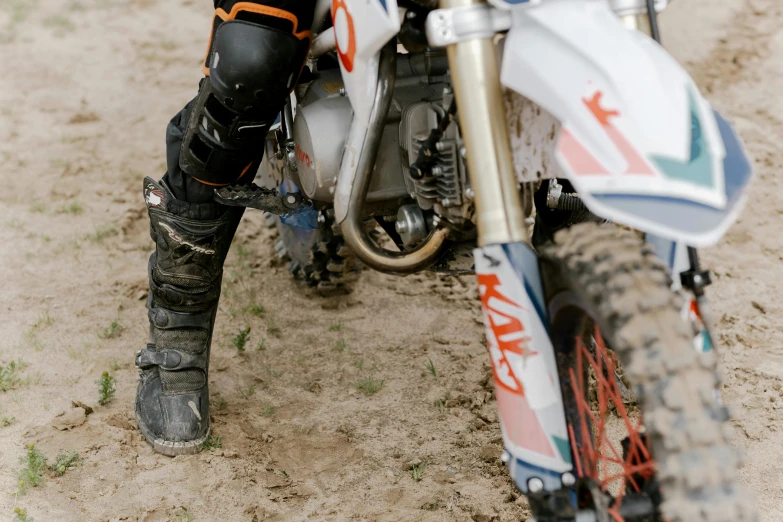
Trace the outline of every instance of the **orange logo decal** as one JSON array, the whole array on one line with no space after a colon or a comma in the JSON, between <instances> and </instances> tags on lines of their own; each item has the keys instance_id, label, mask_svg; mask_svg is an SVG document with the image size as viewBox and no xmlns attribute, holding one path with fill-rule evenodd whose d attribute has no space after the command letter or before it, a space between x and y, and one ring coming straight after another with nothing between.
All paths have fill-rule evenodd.
<instances>
[{"instance_id":1,"label":"orange logo decal","mask_svg":"<svg viewBox=\"0 0 783 522\"><path fill-rule=\"evenodd\" d=\"M481 291L481 299L482 305L488 317L495 343L490 343L490 354L493 366L493 372L496 383L509 391L520 395L524 394L523 387L515 375L505 354L509 353L519 355L524 360L538 353L529 348L530 338L524 334L524 327L519 318L490 305L491 298L497 300L519 310L524 310L521 306L499 292L500 281L496 274L478 274L478 281Z\"/></svg>"},{"instance_id":2,"label":"orange logo decal","mask_svg":"<svg viewBox=\"0 0 783 522\"><path fill-rule=\"evenodd\" d=\"M297 144L295 148L297 157L304 166L311 169L311 160L308 154Z\"/></svg>"},{"instance_id":3,"label":"orange logo decal","mask_svg":"<svg viewBox=\"0 0 783 522\"><path fill-rule=\"evenodd\" d=\"M337 49L338 55L343 66L348 73L352 72L354 64L354 60L356 52L356 39L354 25L352 17L348 10L345 0L333 0L332 5L332 21L335 33L335 37L337 41ZM338 31L346 31L348 36L347 49L343 49L340 45L340 39L338 36ZM338 26L337 19L338 10L343 10L347 27Z\"/></svg>"}]
</instances>

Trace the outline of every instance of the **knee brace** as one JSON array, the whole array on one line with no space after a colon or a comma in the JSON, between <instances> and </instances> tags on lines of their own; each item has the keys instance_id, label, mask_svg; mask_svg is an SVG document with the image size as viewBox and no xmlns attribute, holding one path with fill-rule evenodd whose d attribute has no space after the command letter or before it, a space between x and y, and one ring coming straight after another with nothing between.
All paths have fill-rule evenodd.
<instances>
[{"instance_id":1,"label":"knee brace","mask_svg":"<svg viewBox=\"0 0 783 522\"><path fill-rule=\"evenodd\" d=\"M207 60L209 76L202 82L199 94L192 107L181 150L180 163L182 170L197 180L208 185L222 186L234 183L262 158L263 152L263 140L299 77L310 43L309 33L291 33L244 20L231 20L221 22L215 33Z\"/></svg>"}]
</instances>

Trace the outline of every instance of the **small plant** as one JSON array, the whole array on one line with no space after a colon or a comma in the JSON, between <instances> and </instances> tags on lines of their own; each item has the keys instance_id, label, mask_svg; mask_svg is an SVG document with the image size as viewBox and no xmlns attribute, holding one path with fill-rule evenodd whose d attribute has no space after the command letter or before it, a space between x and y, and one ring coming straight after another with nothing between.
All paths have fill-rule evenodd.
<instances>
[{"instance_id":1,"label":"small plant","mask_svg":"<svg viewBox=\"0 0 783 522\"><path fill-rule=\"evenodd\" d=\"M33 213L41 213L45 212L46 208L46 207L43 203L39 202L34 202L36 203L31 204L29 208L29 211Z\"/></svg>"},{"instance_id":2,"label":"small plant","mask_svg":"<svg viewBox=\"0 0 783 522\"><path fill-rule=\"evenodd\" d=\"M60 15L53 15L48 17L43 20L43 24L46 26L54 29L61 32L67 32L75 30L75 27L71 20L64 16Z\"/></svg>"},{"instance_id":3,"label":"small plant","mask_svg":"<svg viewBox=\"0 0 783 522\"><path fill-rule=\"evenodd\" d=\"M266 311L264 306L260 304L254 302L249 305L247 309L248 313L257 317L260 317L264 315Z\"/></svg>"},{"instance_id":4,"label":"small plant","mask_svg":"<svg viewBox=\"0 0 783 522\"><path fill-rule=\"evenodd\" d=\"M267 321L267 333L275 337L279 337L282 332L281 328L279 327L274 319L270 318Z\"/></svg>"},{"instance_id":5,"label":"small plant","mask_svg":"<svg viewBox=\"0 0 783 522\"><path fill-rule=\"evenodd\" d=\"M91 242L101 244L109 237L113 236L117 234L117 230L114 226L110 225L108 226L100 227L96 227L93 233L88 235L87 237Z\"/></svg>"},{"instance_id":6,"label":"small plant","mask_svg":"<svg viewBox=\"0 0 783 522\"><path fill-rule=\"evenodd\" d=\"M112 400L116 390L115 386L116 380L106 371L104 371L99 379L95 382L99 388L99 399L98 401L100 405L105 405Z\"/></svg>"},{"instance_id":7,"label":"small plant","mask_svg":"<svg viewBox=\"0 0 783 522\"><path fill-rule=\"evenodd\" d=\"M428 357L428 362L426 366L427 369L432 376L437 378L437 372L433 362Z\"/></svg>"},{"instance_id":8,"label":"small plant","mask_svg":"<svg viewBox=\"0 0 783 522\"><path fill-rule=\"evenodd\" d=\"M414 481L419 482L423 479L426 467L426 463L422 463L412 467L412 477Z\"/></svg>"},{"instance_id":9,"label":"small plant","mask_svg":"<svg viewBox=\"0 0 783 522\"><path fill-rule=\"evenodd\" d=\"M74 450L69 451L65 451L58 454L53 465L48 468L59 476L63 476L67 470L78 465L80 458L78 452Z\"/></svg>"},{"instance_id":10,"label":"small plant","mask_svg":"<svg viewBox=\"0 0 783 522\"><path fill-rule=\"evenodd\" d=\"M23 336L24 340L36 351L41 351L44 349L44 345L38 337L34 327L29 331L25 332Z\"/></svg>"},{"instance_id":11,"label":"small plant","mask_svg":"<svg viewBox=\"0 0 783 522\"><path fill-rule=\"evenodd\" d=\"M202 445L202 448L206 450L211 450L223 448L222 441L222 436L209 435Z\"/></svg>"},{"instance_id":12,"label":"small plant","mask_svg":"<svg viewBox=\"0 0 783 522\"><path fill-rule=\"evenodd\" d=\"M27 510L23 508L19 507L14 507L14 515L13 522L33 522L33 519L27 514Z\"/></svg>"},{"instance_id":13,"label":"small plant","mask_svg":"<svg viewBox=\"0 0 783 522\"><path fill-rule=\"evenodd\" d=\"M245 346L249 338L251 327L247 326L246 328L240 330L238 334L231 340L231 344L236 347L239 352L245 352Z\"/></svg>"},{"instance_id":14,"label":"small plant","mask_svg":"<svg viewBox=\"0 0 783 522\"><path fill-rule=\"evenodd\" d=\"M435 498L430 502L426 502L422 505L422 509L424 510L433 511L437 510L440 506L440 499L436 498Z\"/></svg>"},{"instance_id":15,"label":"small plant","mask_svg":"<svg viewBox=\"0 0 783 522\"><path fill-rule=\"evenodd\" d=\"M335 342L334 348L339 352L343 352L347 347L347 343L344 339L340 339Z\"/></svg>"},{"instance_id":16,"label":"small plant","mask_svg":"<svg viewBox=\"0 0 783 522\"><path fill-rule=\"evenodd\" d=\"M266 350L266 338L264 337L259 341L257 345L257 349L258 351L262 351Z\"/></svg>"},{"instance_id":17,"label":"small plant","mask_svg":"<svg viewBox=\"0 0 783 522\"><path fill-rule=\"evenodd\" d=\"M182 507L182 511L178 512L174 518L174 522L194 522L195 516L191 514L188 508Z\"/></svg>"},{"instance_id":18,"label":"small plant","mask_svg":"<svg viewBox=\"0 0 783 522\"><path fill-rule=\"evenodd\" d=\"M39 315L37 321L32 325L32 329L37 329L46 327L52 325L54 322L54 318L50 314L49 310L46 311Z\"/></svg>"},{"instance_id":19,"label":"small plant","mask_svg":"<svg viewBox=\"0 0 783 522\"><path fill-rule=\"evenodd\" d=\"M98 335L101 339L110 339L119 337L123 333L124 327L119 323L119 318L115 318L108 327L99 332Z\"/></svg>"},{"instance_id":20,"label":"small plant","mask_svg":"<svg viewBox=\"0 0 783 522\"><path fill-rule=\"evenodd\" d=\"M58 209L57 213L62 214L80 215L84 212L84 208L79 202L78 200L73 200L68 204L63 206Z\"/></svg>"},{"instance_id":21,"label":"small plant","mask_svg":"<svg viewBox=\"0 0 783 522\"><path fill-rule=\"evenodd\" d=\"M278 408L269 403L267 403L263 405L263 409L262 410L261 415L265 417L273 417L277 409Z\"/></svg>"},{"instance_id":22,"label":"small plant","mask_svg":"<svg viewBox=\"0 0 783 522\"><path fill-rule=\"evenodd\" d=\"M27 488L41 486L45 481L43 474L46 468L47 457L35 448L35 444L28 444L25 456L20 459L21 468L17 471L16 476L19 481L18 486L18 490L20 494L25 494Z\"/></svg>"},{"instance_id":23,"label":"small plant","mask_svg":"<svg viewBox=\"0 0 783 522\"><path fill-rule=\"evenodd\" d=\"M239 392L242 397L247 400L248 399L253 396L255 392L256 386L257 385L253 384L249 386L247 390L240 389Z\"/></svg>"},{"instance_id":24,"label":"small plant","mask_svg":"<svg viewBox=\"0 0 783 522\"><path fill-rule=\"evenodd\" d=\"M360 371L363 370L364 364L364 360L360 358L354 362L354 364Z\"/></svg>"},{"instance_id":25,"label":"small plant","mask_svg":"<svg viewBox=\"0 0 783 522\"><path fill-rule=\"evenodd\" d=\"M220 411L224 410L227 406L227 402L224 398L220 397L214 403L214 407L216 411Z\"/></svg>"},{"instance_id":26,"label":"small plant","mask_svg":"<svg viewBox=\"0 0 783 522\"><path fill-rule=\"evenodd\" d=\"M339 321L330 325L329 330L331 332L337 332L342 331L343 327L343 321Z\"/></svg>"},{"instance_id":27,"label":"small plant","mask_svg":"<svg viewBox=\"0 0 783 522\"><path fill-rule=\"evenodd\" d=\"M21 383L18 373L24 367L24 363L20 360L16 361L12 360L6 366L0 365L0 390L5 392L15 387Z\"/></svg>"},{"instance_id":28,"label":"small plant","mask_svg":"<svg viewBox=\"0 0 783 522\"><path fill-rule=\"evenodd\" d=\"M377 380L372 377L366 377L355 384L357 390L361 391L367 395L372 395L376 393L382 389L384 384L384 380Z\"/></svg>"},{"instance_id":29,"label":"small plant","mask_svg":"<svg viewBox=\"0 0 783 522\"><path fill-rule=\"evenodd\" d=\"M16 421L15 417L3 416L4 417L0 417L0 427L6 427L10 426Z\"/></svg>"}]
</instances>

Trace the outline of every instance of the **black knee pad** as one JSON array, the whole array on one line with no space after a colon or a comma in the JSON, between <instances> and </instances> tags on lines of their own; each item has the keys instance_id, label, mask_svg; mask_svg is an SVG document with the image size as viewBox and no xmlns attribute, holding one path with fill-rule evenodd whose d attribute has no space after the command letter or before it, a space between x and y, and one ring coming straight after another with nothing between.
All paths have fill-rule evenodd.
<instances>
[{"instance_id":1,"label":"black knee pad","mask_svg":"<svg viewBox=\"0 0 783 522\"><path fill-rule=\"evenodd\" d=\"M309 38L301 39L290 33L246 21L233 20L222 23L216 31L209 59L209 76L203 81L199 95L192 106L180 157L180 166L188 174L207 185L227 185L235 182L260 160L263 153L263 140L297 80L309 48Z\"/></svg>"}]
</instances>

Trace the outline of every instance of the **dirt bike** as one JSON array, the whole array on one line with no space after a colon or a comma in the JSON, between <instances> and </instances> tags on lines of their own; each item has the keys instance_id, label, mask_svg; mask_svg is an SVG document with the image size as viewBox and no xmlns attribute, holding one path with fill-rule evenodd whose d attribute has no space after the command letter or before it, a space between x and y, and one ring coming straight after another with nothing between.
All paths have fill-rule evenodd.
<instances>
[{"instance_id":1,"label":"dirt bike","mask_svg":"<svg viewBox=\"0 0 783 522\"><path fill-rule=\"evenodd\" d=\"M727 442L727 411L717 396L718 378L704 291L710 274L700 267L696 248L715 243L736 218L752 173L744 148L729 124L703 99L691 78L659 45L657 15L667 0L439 0L331 0L318 3L309 58L276 130L267 137L267 165L261 186L235 186L217 190L217 201L262 209L279 217L282 247L311 282L328 291L344 289L357 276L358 261L373 270L404 275L427 269L477 274L505 450L501 457L537 521L611 522L734 522L757 520L753 499L738 483L738 453ZM377 230L385 231L385 247L378 242Z\"/></svg>"}]
</instances>

